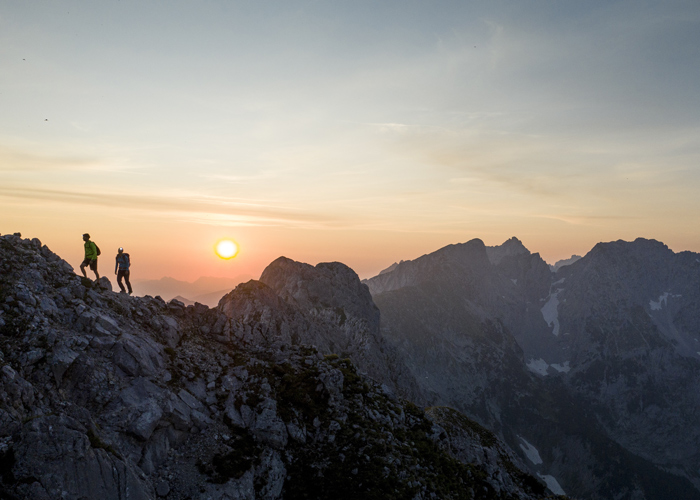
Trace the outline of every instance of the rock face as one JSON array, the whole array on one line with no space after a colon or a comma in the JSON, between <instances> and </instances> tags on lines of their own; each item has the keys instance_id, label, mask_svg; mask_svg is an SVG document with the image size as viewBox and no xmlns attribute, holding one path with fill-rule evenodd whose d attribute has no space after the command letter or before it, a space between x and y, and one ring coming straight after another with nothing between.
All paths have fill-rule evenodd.
<instances>
[{"instance_id":1,"label":"rock face","mask_svg":"<svg viewBox=\"0 0 700 500\"><path fill-rule=\"evenodd\" d=\"M545 483L521 470L522 464L495 436L457 412L446 408L422 409L396 396L387 383L409 387L416 382L402 383L401 366L382 385L359 372L351 360L304 344L310 339L326 350L345 350L368 370L378 369L385 342L379 334L377 308L353 272L341 264L307 266L286 260L275 261L264 275L266 283L251 281L238 287L215 308L116 294L98 283L76 276L69 265L36 240L7 235L0 237L0 498L19 499L156 499L309 499L453 499L472 498L529 499L545 497Z\"/></svg>"},{"instance_id":2,"label":"rock face","mask_svg":"<svg viewBox=\"0 0 700 500\"><path fill-rule=\"evenodd\" d=\"M598 419L610 435L627 450L668 470L687 477L700 489L700 427L692 416L700 405L700 255L689 252L675 253L657 241L639 239L633 242L620 241L597 245L588 255L571 265L560 269L556 274L558 306L556 310L561 340L558 347L571 368L563 377L574 394L590 402Z\"/></svg>"},{"instance_id":3,"label":"rock face","mask_svg":"<svg viewBox=\"0 0 700 500\"><path fill-rule=\"evenodd\" d=\"M350 357L355 365L376 380L380 380L392 390L414 401L421 402L425 399L407 368L398 357L395 348L383 338L380 332L380 315L367 286L361 282L354 271L342 263L323 263L313 266L281 257L270 264L261 275L260 281L268 285L288 304L305 315L308 319L305 327L299 330L299 338L304 344L314 345L323 353L336 353L343 357Z\"/></svg>"},{"instance_id":4,"label":"rock face","mask_svg":"<svg viewBox=\"0 0 700 500\"><path fill-rule=\"evenodd\" d=\"M382 334L393 344L431 401L447 404L465 412L501 436L548 485L552 492L564 491L580 498L700 498L700 427L694 417L700 402L700 255L687 252L675 254L664 245L652 240L598 244L590 253L552 273L538 254L532 254L513 238L499 247L486 248L480 240L454 245L401 264L365 282L381 312Z\"/></svg>"}]
</instances>

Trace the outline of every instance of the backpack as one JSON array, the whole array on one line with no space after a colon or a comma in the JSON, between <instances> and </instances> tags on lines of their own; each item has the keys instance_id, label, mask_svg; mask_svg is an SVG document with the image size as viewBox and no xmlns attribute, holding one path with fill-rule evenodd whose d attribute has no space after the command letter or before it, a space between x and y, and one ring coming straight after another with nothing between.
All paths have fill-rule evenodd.
<instances>
[{"instance_id":1,"label":"backpack","mask_svg":"<svg viewBox=\"0 0 700 500\"><path fill-rule=\"evenodd\" d=\"M101 251L95 242L96 255L98 256L101 255Z\"/></svg>"}]
</instances>

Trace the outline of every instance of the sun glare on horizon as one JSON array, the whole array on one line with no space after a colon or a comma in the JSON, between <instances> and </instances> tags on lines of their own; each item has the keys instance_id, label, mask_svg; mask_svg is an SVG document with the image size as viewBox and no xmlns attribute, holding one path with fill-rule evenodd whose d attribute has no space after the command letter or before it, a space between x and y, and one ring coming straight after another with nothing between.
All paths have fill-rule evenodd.
<instances>
[{"instance_id":1,"label":"sun glare on horizon","mask_svg":"<svg viewBox=\"0 0 700 500\"><path fill-rule=\"evenodd\" d=\"M218 242L215 246L215 253L222 259L226 260L231 259L237 255L239 248L237 244L233 240L226 239Z\"/></svg>"}]
</instances>

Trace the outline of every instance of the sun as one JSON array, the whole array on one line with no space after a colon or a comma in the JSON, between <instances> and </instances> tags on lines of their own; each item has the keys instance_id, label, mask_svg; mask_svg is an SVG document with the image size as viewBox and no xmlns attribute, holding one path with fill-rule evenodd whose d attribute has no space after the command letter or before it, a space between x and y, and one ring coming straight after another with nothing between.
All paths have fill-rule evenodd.
<instances>
[{"instance_id":1,"label":"sun","mask_svg":"<svg viewBox=\"0 0 700 500\"><path fill-rule=\"evenodd\" d=\"M227 239L218 242L215 246L215 253L222 259L231 259L236 256L239 250L238 245L234 241Z\"/></svg>"}]
</instances>

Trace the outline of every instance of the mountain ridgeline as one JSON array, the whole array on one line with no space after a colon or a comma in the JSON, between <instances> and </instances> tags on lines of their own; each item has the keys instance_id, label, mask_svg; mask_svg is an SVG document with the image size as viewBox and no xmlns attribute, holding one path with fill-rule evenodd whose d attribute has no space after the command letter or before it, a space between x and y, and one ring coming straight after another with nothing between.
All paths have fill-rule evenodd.
<instances>
[{"instance_id":1,"label":"mountain ridgeline","mask_svg":"<svg viewBox=\"0 0 700 500\"><path fill-rule=\"evenodd\" d=\"M351 268L337 263L310 266L279 258L263 273L264 282L251 280L227 294L216 307L113 293L105 277L96 282L74 275L72 268L37 239L22 239L19 234L0 236L0 498L13 500L94 499L252 500L257 499L501 499L534 500L550 496L545 483L525 470L525 463L493 434L453 408L440 407L423 408L396 395L397 390L417 391L417 386L395 352L380 336L380 314L368 291ZM375 380L359 371L353 359L375 375ZM380 380L386 372L392 372L383 385Z\"/></svg>"},{"instance_id":2,"label":"mountain ridgeline","mask_svg":"<svg viewBox=\"0 0 700 500\"><path fill-rule=\"evenodd\" d=\"M700 401L700 255L689 252L675 253L657 241L641 239L598 244L585 256L552 272L538 254L531 254L518 240L512 238L499 247L487 247L479 240L449 246L415 260L398 264L394 269L366 281L381 312L382 336L399 350L399 355L418 382L426 404L450 405L495 431L513 450L519 450L533 473L554 478L565 493L581 498L700 498L700 425L697 418Z\"/></svg>"},{"instance_id":3,"label":"mountain ridgeline","mask_svg":"<svg viewBox=\"0 0 700 500\"><path fill-rule=\"evenodd\" d=\"M0 236L0 499L91 498L112 499L531 499L561 496L596 499L700 499L700 425L697 418L700 389L700 256L691 252L675 253L657 241L600 243L586 255L550 266L515 238L492 248L477 240L446 247L412 261L402 261L363 283L348 266L335 262L312 266L282 257L269 264L259 280L240 284L213 308L150 297L131 297L112 292L107 279L95 282L76 276L70 266L36 239Z\"/></svg>"}]
</instances>

